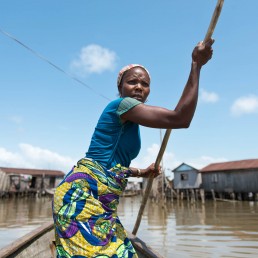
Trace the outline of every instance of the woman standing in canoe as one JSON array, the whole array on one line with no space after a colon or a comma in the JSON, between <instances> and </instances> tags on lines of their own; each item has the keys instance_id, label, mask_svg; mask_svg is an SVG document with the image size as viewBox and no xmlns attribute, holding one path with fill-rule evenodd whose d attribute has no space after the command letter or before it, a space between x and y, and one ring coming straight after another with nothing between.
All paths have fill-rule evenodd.
<instances>
[{"instance_id":1,"label":"woman standing in canoe","mask_svg":"<svg viewBox=\"0 0 258 258\"><path fill-rule=\"evenodd\" d=\"M212 57L212 45L215 40L210 40L205 45L200 43L193 49L190 75L176 108L172 110L144 104L150 92L150 75L146 68L137 64L125 66L119 73L117 83L120 98L110 102L104 110L100 117L92 137L90 145L85 157L78 161L77 165L67 174L65 178L56 189L53 202L53 216L55 225L57 258L110 257L115 258L138 257L117 215L117 206L119 202L119 197L122 193L127 183L127 178L132 176L143 177L148 177L152 174L159 175L160 171L155 169L154 164L144 169L130 167L131 160L139 154L141 144L139 130L139 125L148 127L169 129L189 127L195 111L198 97L198 90L201 67Z\"/></svg>"}]
</instances>

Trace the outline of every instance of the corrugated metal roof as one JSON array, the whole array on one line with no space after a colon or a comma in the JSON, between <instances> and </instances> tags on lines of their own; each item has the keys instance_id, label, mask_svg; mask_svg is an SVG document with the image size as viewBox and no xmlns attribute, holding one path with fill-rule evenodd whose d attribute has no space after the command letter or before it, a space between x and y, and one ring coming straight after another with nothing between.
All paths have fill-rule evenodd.
<instances>
[{"instance_id":1,"label":"corrugated metal roof","mask_svg":"<svg viewBox=\"0 0 258 258\"><path fill-rule=\"evenodd\" d=\"M36 169L18 168L12 168L0 167L0 170L6 173L7 174L24 174L38 176L46 175L51 176L57 176L61 177L65 175L65 173L61 171L57 170L50 170Z\"/></svg>"},{"instance_id":2,"label":"corrugated metal roof","mask_svg":"<svg viewBox=\"0 0 258 258\"><path fill-rule=\"evenodd\" d=\"M200 172L204 172L221 171L238 170L257 169L258 169L258 159L249 159L247 160L243 160L227 162L215 163L210 164L207 166L201 169Z\"/></svg>"},{"instance_id":3,"label":"corrugated metal roof","mask_svg":"<svg viewBox=\"0 0 258 258\"><path fill-rule=\"evenodd\" d=\"M195 168L183 162L183 163L171 171L174 172L189 171L193 170L197 171L199 170Z\"/></svg>"}]
</instances>

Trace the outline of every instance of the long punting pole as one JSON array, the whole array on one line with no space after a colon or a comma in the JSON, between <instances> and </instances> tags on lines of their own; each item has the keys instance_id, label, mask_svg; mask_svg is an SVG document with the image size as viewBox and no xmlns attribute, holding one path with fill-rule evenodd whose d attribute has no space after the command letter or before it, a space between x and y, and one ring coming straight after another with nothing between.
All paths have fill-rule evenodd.
<instances>
[{"instance_id":1,"label":"long punting pole","mask_svg":"<svg viewBox=\"0 0 258 258\"><path fill-rule=\"evenodd\" d=\"M151 190L154 177L152 175L148 180L148 181L144 194L138 214L137 218L132 234L136 235L139 227L144 210L146 204ZM224 0L218 0L211 20L208 28L207 32L203 41L204 45L209 39L211 39L213 33L219 17L223 6ZM155 163L155 168L158 169L164 153L172 130L171 129L167 129L165 134L158 154Z\"/></svg>"}]
</instances>

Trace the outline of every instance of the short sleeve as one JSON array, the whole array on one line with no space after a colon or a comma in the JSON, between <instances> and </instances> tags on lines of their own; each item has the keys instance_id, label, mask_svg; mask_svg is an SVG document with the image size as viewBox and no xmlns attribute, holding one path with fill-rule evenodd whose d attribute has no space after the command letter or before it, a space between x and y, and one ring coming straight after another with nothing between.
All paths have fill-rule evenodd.
<instances>
[{"instance_id":1,"label":"short sleeve","mask_svg":"<svg viewBox=\"0 0 258 258\"><path fill-rule=\"evenodd\" d=\"M117 114L120 116L132 108L140 104L141 104L143 103L133 98L127 97L123 99L120 103L117 110Z\"/></svg>"}]
</instances>

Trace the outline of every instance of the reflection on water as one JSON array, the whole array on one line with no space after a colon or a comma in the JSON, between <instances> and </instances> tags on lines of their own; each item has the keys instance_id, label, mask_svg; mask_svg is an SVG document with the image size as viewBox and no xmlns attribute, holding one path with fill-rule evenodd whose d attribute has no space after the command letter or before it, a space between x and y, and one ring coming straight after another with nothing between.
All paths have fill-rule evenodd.
<instances>
[{"instance_id":1,"label":"reflection on water","mask_svg":"<svg viewBox=\"0 0 258 258\"><path fill-rule=\"evenodd\" d=\"M258 203L248 202L216 202L210 201L203 205L200 203L192 204L186 202L181 202L167 203L165 209L153 203L149 203L145 210L141 224L137 235L148 243L166 257L258 257ZM123 200L119 208L121 221L128 230L132 231L139 210L140 200L136 198L129 198Z\"/></svg>"},{"instance_id":2,"label":"reflection on water","mask_svg":"<svg viewBox=\"0 0 258 258\"><path fill-rule=\"evenodd\" d=\"M51 215L51 202L49 199L39 198L41 199L36 198L26 199L21 198L19 199L0 199L0 248L10 243L16 239L28 233L40 225L52 220Z\"/></svg>"},{"instance_id":3,"label":"reflection on water","mask_svg":"<svg viewBox=\"0 0 258 258\"><path fill-rule=\"evenodd\" d=\"M210 201L203 205L200 203L192 204L185 202L175 202L173 203L168 202L165 208L153 203L148 203L145 209L141 224L137 235L165 257L245 257L258 257L258 203L250 202L216 202ZM51 201L48 199L11 199L9 200L0 200L0 248L35 228L39 225L52 220L51 213ZM139 196L130 198L121 198L118 212L120 219L127 230L132 231L138 212L141 200Z\"/></svg>"}]
</instances>

